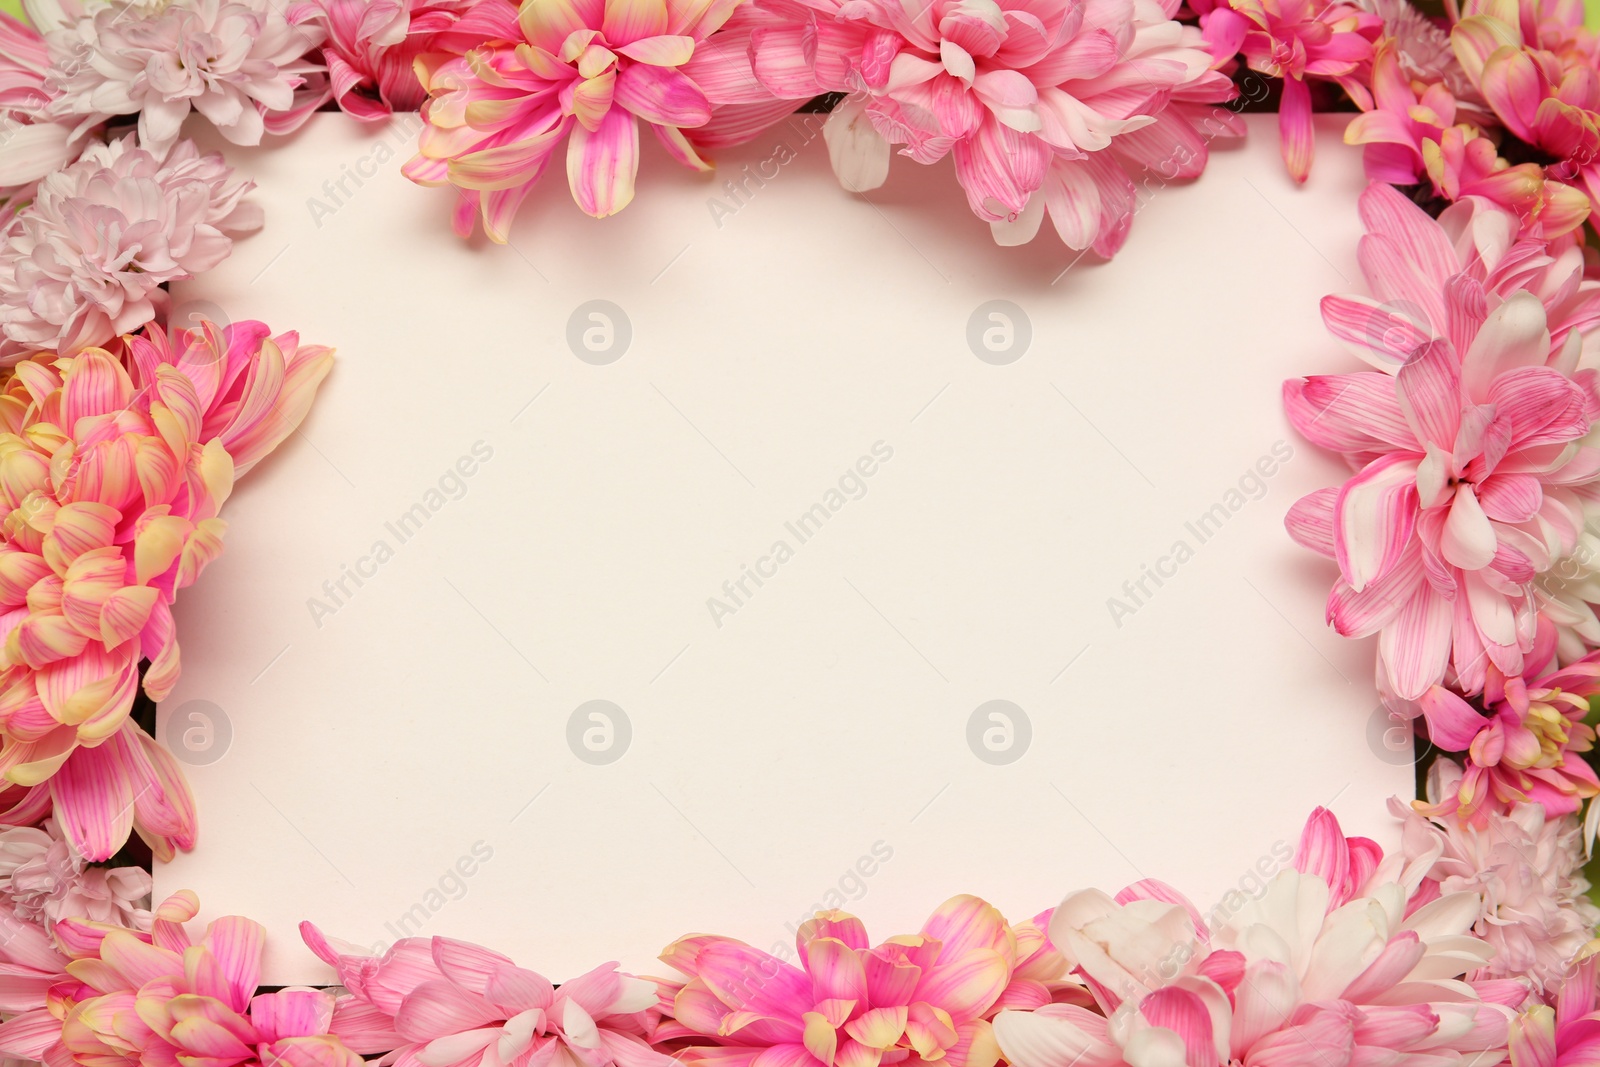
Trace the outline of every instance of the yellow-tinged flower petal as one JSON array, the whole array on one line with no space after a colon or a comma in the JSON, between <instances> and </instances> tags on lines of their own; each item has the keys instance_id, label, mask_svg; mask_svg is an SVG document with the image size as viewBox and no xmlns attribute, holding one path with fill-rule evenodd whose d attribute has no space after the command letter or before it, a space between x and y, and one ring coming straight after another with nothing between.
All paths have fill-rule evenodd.
<instances>
[{"instance_id":1,"label":"yellow-tinged flower petal","mask_svg":"<svg viewBox=\"0 0 1600 1067\"><path fill-rule=\"evenodd\" d=\"M222 519L213 518L200 521L196 526L194 532L185 545L180 560L176 583L180 587L192 584L207 565L221 554L226 524Z\"/></svg>"},{"instance_id":2,"label":"yellow-tinged flower petal","mask_svg":"<svg viewBox=\"0 0 1600 1067\"><path fill-rule=\"evenodd\" d=\"M134 637L141 631L148 619L159 597L159 591L153 587L143 586L129 586L121 589L108 598L102 609L100 621L100 640L109 648L113 648Z\"/></svg>"},{"instance_id":3,"label":"yellow-tinged flower petal","mask_svg":"<svg viewBox=\"0 0 1600 1067\"><path fill-rule=\"evenodd\" d=\"M831 1067L837 1047L838 1035L833 1025L819 1012L812 1011L802 1014L803 1027L803 1045L818 1060Z\"/></svg>"},{"instance_id":4,"label":"yellow-tinged flower petal","mask_svg":"<svg viewBox=\"0 0 1600 1067\"><path fill-rule=\"evenodd\" d=\"M235 467L233 457L223 446L220 440L211 440L201 450L199 469L202 481L211 500L213 510L219 509L231 494L235 478Z\"/></svg>"},{"instance_id":5,"label":"yellow-tinged flower petal","mask_svg":"<svg viewBox=\"0 0 1600 1067\"><path fill-rule=\"evenodd\" d=\"M900 1039L905 1029L908 1018L908 1005L898 1005L873 1009L846 1023L844 1028L847 1034L862 1045L881 1050L892 1048Z\"/></svg>"},{"instance_id":6,"label":"yellow-tinged flower petal","mask_svg":"<svg viewBox=\"0 0 1600 1067\"><path fill-rule=\"evenodd\" d=\"M135 538L135 584L145 585L168 569L181 553L185 542L194 528L189 521L178 516L163 515L148 522Z\"/></svg>"}]
</instances>

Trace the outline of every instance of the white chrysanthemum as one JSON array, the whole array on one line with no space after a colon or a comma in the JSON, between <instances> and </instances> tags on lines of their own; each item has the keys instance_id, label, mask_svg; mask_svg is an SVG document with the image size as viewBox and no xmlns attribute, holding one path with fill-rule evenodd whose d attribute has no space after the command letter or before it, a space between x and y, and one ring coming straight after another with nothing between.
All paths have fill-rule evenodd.
<instances>
[{"instance_id":1,"label":"white chrysanthemum","mask_svg":"<svg viewBox=\"0 0 1600 1067\"><path fill-rule=\"evenodd\" d=\"M6 227L0 247L0 365L7 365L36 350L68 353L103 344L150 321L156 313L157 289L164 282L189 277L216 266L231 250L232 236L260 227L260 209L240 200L254 184L236 176L217 154L202 155L191 141L181 141L165 156L145 150L131 136L108 144L93 144L78 161L41 181L33 200Z\"/></svg>"},{"instance_id":2,"label":"white chrysanthemum","mask_svg":"<svg viewBox=\"0 0 1600 1067\"><path fill-rule=\"evenodd\" d=\"M45 87L53 95L52 115L91 121L114 115L138 114L140 142L157 150L173 143L192 108L210 120L230 142L257 145L272 115L308 113L320 98L298 99L295 91L321 75L321 66L305 57L322 42L321 28L291 25L272 0L175 0L153 3L142 0L100 0L80 11L66 11L46 36L54 69Z\"/></svg>"},{"instance_id":3,"label":"white chrysanthemum","mask_svg":"<svg viewBox=\"0 0 1600 1067\"><path fill-rule=\"evenodd\" d=\"M1408 810L1405 847L1407 856L1440 850L1428 874L1443 895L1470 893L1480 895L1483 903L1473 930L1497 952L1478 973L1477 978L1527 976L1539 992L1559 981L1572 957L1594 937L1600 911L1586 895L1590 885L1583 875L1582 826L1574 815L1547 821L1541 805L1519 804L1508 813L1490 813L1487 827L1480 830L1456 820L1432 821ZM1429 789L1448 788L1453 765L1441 759Z\"/></svg>"}]
</instances>

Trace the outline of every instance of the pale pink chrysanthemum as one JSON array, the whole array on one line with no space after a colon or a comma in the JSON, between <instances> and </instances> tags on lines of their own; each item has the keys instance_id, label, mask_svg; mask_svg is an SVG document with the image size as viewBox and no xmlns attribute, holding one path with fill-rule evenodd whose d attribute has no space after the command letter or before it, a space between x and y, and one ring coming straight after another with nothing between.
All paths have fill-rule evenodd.
<instances>
[{"instance_id":1,"label":"pale pink chrysanthemum","mask_svg":"<svg viewBox=\"0 0 1600 1067\"><path fill-rule=\"evenodd\" d=\"M1581 336L1600 316L1600 290L1582 278L1582 255L1575 247L1552 259L1539 241L1516 241L1517 219L1469 201L1454 205L1437 223L1387 185L1372 184L1361 199L1367 230L1359 254L1376 299L1331 296L1322 305L1329 328L1382 371L1318 376L1284 383L1289 420L1310 441L1341 453L1357 473L1342 486L1317 491L1293 505L1286 522L1299 542L1338 561L1340 573L1328 603L1328 622L1344 636L1379 635L1379 670L1384 690L1400 701L1414 701L1447 677L1467 693L1481 692L1492 669L1507 678L1521 675L1537 634L1542 599L1534 580L1574 549L1584 527L1584 497L1600 475L1600 450L1583 443L1600 412L1596 371L1580 368Z\"/></svg>"},{"instance_id":2,"label":"pale pink chrysanthemum","mask_svg":"<svg viewBox=\"0 0 1600 1067\"><path fill-rule=\"evenodd\" d=\"M996 909L974 896L957 896L940 907L918 933L871 944L862 921L841 911L823 912L801 925L796 938L798 958L791 963L729 938L695 934L670 945L660 958L689 977L687 983L672 989L671 1021L663 1023L657 1039L700 1042L678 1052L679 1060L697 1067L745 1067L784 1064L794 1067L876 1067L880 1064L942 1064L951 1067L993 1067L997 1053L990 1020L1002 1009L1037 1007L1052 1002L1051 980L1060 977L1061 959L1034 940L1021 956L1017 934Z\"/></svg>"},{"instance_id":3,"label":"pale pink chrysanthemum","mask_svg":"<svg viewBox=\"0 0 1600 1067\"><path fill-rule=\"evenodd\" d=\"M1236 115L1219 105L1236 95L1231 82L1215 70L1198 31L1171 20L1179 5L1027 0L858 0L757 0L762 23L752 35L754 73L779 98L802 98L826 91L851 94L832 112L824 130L835 172L846 189L866 192L884 183L892 151L924 164L950 156L974 214L990 223L1000 243L1022 244L1035 236L1047 214L1066 245L1110 256L1124 241L1135 206L1134 178L1150 172L1163 182L1194 177L1205 168L1211 139L1238 133Z\"/></svg>"},{"instance_id":4,"label":"pale pink chrysanthemum","mask_svg":"<svg viewBox=\"0 0 1600 1067\"><path fill-rule=\"evenodd\" d=\"M207 118L228 141L248 145L259 144L263 132L286 132L296 127L325 96L320 85L321 67L305 56L321 43L321 31L313 26L292 26L273 0L173 0L155 5L130 0L98 0L72 12L64 23L44 27L53 62L46 86L53 98L49 113L63 121L96 122L114 115L138 115L140 143L157 152L176 142L182 122L194 109Z\"/></svg>"},{"instance_id":5,"label":"pale pink chrysanthemum","mask_svg":"<svg viewBox=\"0 0 1600 1067\"><path fill-rule=\"evenodd\" d=\"M415 62L423 54L450 50L440 36L452 32L471 7L469 0L306 0L288 8L289 20L296 25L313 24L326 33L320 56L327 67L330 95L343 111L362 121L381 121L396 112L416 111L428 96L416 74Z\"/></svg>"},{"instance_id":6,"label":"pale pink chrysanthemum","mask_svg":"<svg viewBox=\"0 0 1600 1067\"><path fill-rule=\"evenodd\" d=\"M1001 1051L1011 1067L1147 1067L1151 1065L1400 1064L1492 1063L1506 1044L1512 1005L1527 999L1523 983L1463 979L1492 954L1492 948L1470 931L1479 906L1474 893L1456 893L1410 909L1410 881L1384 881L1395 865L1363 870L1367 885L1355 890L1351 865L1376 858L1371 842L1345 839L1328 817L1303 840L1296 868L1279 873L1264 891L1207 928L1190 902L1161 883L1143 882L1112 898L1096 891L1072 894L1054 911L1050 937L1094 991L1100 1011L1063 1003L999 1014L993 1026Z\"/></svg>"},{"instance_id":7,"label":"pale pink chrysanthemum","mask_svg":"<svg viewBox=\"0 0 1600 1067\"><path fill-rule=\"evenodd\" d=\"M1454 55L1447 27L1406 0L1355 0L1358 6L1378 16L1383 22L1382 36L1395 53L1405 78L1426 85L1439 85L1449 92L1463 111L1473 116L1474 123L1490 114Z\"/></svg>"},{"instance_id":8,"label":"pale pink chrysanthemum","mask_svg":"<svg viewBox=\"0 0 1600 1067\"><path fill-rule=\"evenodd\" d=\"M78 161L42 181L31 203L19 211L0 238L0 366L14 363L32 352L49 351L67 355L134 331L155 318L161 283L190 277L213 267L230 253L233 236L260 228L260 209L242 199L254 184L239 177L215 154L202 155L192 142L182 141L165 154L144 148L131 135L107 144L93 144Z\"/></svg>"},{"instance_id":9,"label":"pale pink chrysanthemum","mask_svg":"<svg viewBox=\"0 0 1600 1067\"><path fill-rule=\"evenodd\" d=\"M439 1067L540 1067L554 1065L593 1067L670 1067L671 1057L652 1048L647 1035L659 1000L655 982L622 973L608 963L555 987L541 974L516 966L509 958L479 946L440 937L402 939L379 958L342 950L308 922L300 927L308 947L336 970L351 996L343 998L333 1031L362 1052L385 1052L384 1062Z\"/></svg>"},{"instance_id":10,"label":"pale pink chrysanthemum","mask_svg":"<svg viewBox=\"0 0 1600 1067\"><path fill-rule=\"evenodd\" d=\"M1472 978L1526 978L1538 995L1554 987L1576 954L1594 937L1600 911L1588 897L1589 883L1582 873L1584 863L1583 828L1573 814L1548 818L1538 803L1516 803L1507 810L1490 812L1481 827L1455 818L1429 819L1395 800L1390 809L1405 821L1404 854L1408 860L1428 864L1418 899L1422 901L1461 892L1475 893L1482 901L1474 931L1496 950L1494 955ZM1430 771L1429 797L1436 801L1459 791L1462 771L1454 762L1440 759Z\"/></svg>"},{"instance_id":11,"label":"pale pink chrysanthemum","mask_svg":"<svg viewBox=\"0 0 1600 1067\"><path fill-rule=\"evenodd\" d=\"M88 860L105 860L138 828L160 856L193 843L192 803L169 756L148 750L149 737L127 720L141 679L146 695L160 701L177 681L180 661L170 604L220 551L225 525L216 515L238 477L296 427L332 362L328 348L301 345L293 332L274 337L257 321L227 327L130 338L125 362L98 348L70 357L39 357L17 364L0 393L0 725L0 771L11 784L45 791L65 832ZM6 818L20 823L27 801Z\"/></svg>"},{"instance_id":12,"label":"pale pink chrysanthemum","mask_svg":"<svg viewBox=\"0 0 1600 1067\"><path fill-rule=\"evenodd\" d=\"M1337 82L1360 106L1371 103L1365 84L1367 66L1383 22L1379 17L1352 4L1327 0L1229 0L1203 16L1204 35L1218 58L1241 54L1253 70L1282 79L1279 128L1282 155L1292 178L1303 183L1309 175L1313 154L1312 106L1308 78Z\"/></svg>"},{"instance_id":13,"label":"pale pink chrysanthemum","mask_svg":"<svg viewBox=\"0 0 1600 1067\"><path fill-rule=\"evenodd\" d=\"M469 235L480 216L487 236L504 244L515 211L565 140L567 178L574 200L587 214L603 218L623 209L633 198L638 165L640 124L647 126L679 163L701 170L710 170L684 131L708 123L715 103L696 78L718 81L723 66L744 62L704 45L737 6L708 0L527 0L519 10L504 0L482 0L470 13L482 42L464 53L421 56L417 69L428 92L418 153L403 170L420 185L456 187L460 194L453 221L458 234Z\"/></svg>"},{"instance_id":14,"label":"pale pink chrysanthemum","mask_svg":"<svg viewBox=\"0 0 1600 1067\"><path fill-rule=\"evenodd\" d=\"M0 831L0 902L8 903L19 918L32 922L49 932L63 918L76 918L148 931L153 917L145 905L153 885L150 873L139 867L91 867L63 834L56 820L46 820L42 827L13 827Z\"/></svg>"}]
</instances>

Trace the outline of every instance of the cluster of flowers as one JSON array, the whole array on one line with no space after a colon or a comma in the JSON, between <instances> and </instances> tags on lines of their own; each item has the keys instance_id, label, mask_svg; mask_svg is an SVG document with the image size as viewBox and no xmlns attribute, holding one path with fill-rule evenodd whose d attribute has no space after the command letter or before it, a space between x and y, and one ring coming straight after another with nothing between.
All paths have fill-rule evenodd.
<instances>
[{"instance_id":1,"label":"cluster of flowers","mask_svg":"<svg viewBox=\"0 0 1600 1067\"><path fill-rule=\"evenodd\" d=\"M300 423L333 359L326 348L301 344L293 332L274 336L259 322L167 332L155 324L106 348L90 347L71 355L39 351L9 367L0 385L0 759L2 823L29 827L52 813L74 849L91 861L107 860L135 829L159 857L192 846L196 832L192 800L173 757L129 718L141 680L145 694L158 701L175 685L181 661L170 604L221 551L225 524L216 516L236 482Z\"/></svg>"},{"instance_id":2,"label":"cluster of flowers","mask_svg":"<svg viewBox=\"0 0 1600 1067\"><path fill-rule=\"evenodd\" d=\"M1222 1067L1226 1065L1493 1065L1509 1058L1518 1067L1591 1063L1599 1024L1594 927L1600 913L1584 896L1578 826L1571 818L1547 822L1535 805L1512 812L1487 831L1427 819L1396 806L1406 820L1403 851L1387 858L1372 840L1346 837L1326 810L1309 819L1291 868L1206 922L1190 901L1160 882L1143 881L1112 897L1095 890L1072 893L1056 908L1014 925L982 899L959 895L938 908L918 932L873 943L860 919L840 911L822 912L799 927L793 963L724 936L688 935L660 955L676 976L640 979L607 964L557 986L496 951L442 937L402 939L379 958L344 946L305 922L303 939L339 976L334 989L258 990L265 930L240 916L217 919L198 937L184 926L199 910L194 895L178 892L149 913L130 898L149 886L124 870L92 880L61 839L31 829L0 832L0 1054L59 1067L144 1067L155 1064L219 1067L359 1067L368 1056L395 1067L774 1067L995 1067Z\"/></svg>"}]
</instances>

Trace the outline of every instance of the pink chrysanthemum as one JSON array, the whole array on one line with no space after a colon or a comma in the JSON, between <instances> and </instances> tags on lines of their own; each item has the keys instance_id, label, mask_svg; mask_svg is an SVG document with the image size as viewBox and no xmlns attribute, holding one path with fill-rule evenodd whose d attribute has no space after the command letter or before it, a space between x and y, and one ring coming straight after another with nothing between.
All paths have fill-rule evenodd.
<instances>
[{"instance_id":1,"label":"pink chrysanthemum","mask_svg":"<svg viewBox=\"0 0 1600 1067\"><path fill-rule=\"evenodd\" d=\"M171 147L191 109L200 112L232 143L259 144L263 132L286 132L298 126L323 98L320 67L303 57L320 43L320 30L312 26L292 26L273 0L174 0L156 5L129 0L101 0L73 8L61 24L41 26L51 52L52 70L45 87L54 98L49 112L60 120L92 124L110 116L138 114L140 142L156 152Z\"/></svg>"},{"instance_id":2,"label":"pink chrysanthemum","mask_svg":"<svg viewBox=\"0 0 1600 1067\"><path fill-rule=\"evenodd\" d=\"M1279 108L1282 155L1292 177L1303 182L1309 175L1314 148L1310 90L1305 79L1313 77L1337 82L1359 105L1371 102L1363 77L1383 21L1379 17L1351 4L1326 0L1231 0L1203 16L1204 35L1218 58L1241 53L1253 70L1282 79L1282 96Z\"/></svg>"},{"instance_id":3,"label":"pink chrysanthemum","mask_svg":"<svg viewBox=\"0 0 1600 1067\"><path fill-rule=\"evenodd\" d=\"M1576 3L1554 3L1524 0L1517 4L1474 0L1463 6L1464 17L1452 28L1452 43L1461 65L1507 132L1551 157L1551 176L1583 188L1593 202L1600 204L1600 38L1585 28L1583 5Z\"/></svg>"},{"instance_id":4,"label":"pink chrysanthemum","mask_svg":"<svg viewBox=\"0 0 1600 1067\"><path fill-rule=\"evenodd\" d=\"M1125 239L1135 205L1134 177L1150 172L1163 182L1195 177L1206 167L1211 139L1237 133L1236 115L1216 105L1234 98L1232 82L1215 70L1197 30L1171 21L1178 5L1075 0L1067 4L1024 0L860 0L757 0L762 23L751 36L755 75L778 98L803 98L827 91L852 94L831 114L824 130L835 172L848 190L869 191L886 180L892 150L923 164L951 155L973 213L990 223L999 242L1018 245L1035 237L1047 213L1066 245L1111 256Z\"/></svg>"},{"instance_id":5,"label":"pink chrysanthemum","mask_svg":"<svg viewBox=\"0 0 1600 1067\"><path fill-rule=\"evenodd\" d=\"M1411 884L1382 880L1393 866L1367 867L1379 852L1371 842L1344 838L1331 818L1312 820L1293 869L1279 873L1258 898L1247 900L1211 930L1187 901L1161 883L1141 882L1113 899L1095 891L1070 895L1054 913L1050 936L1094 991L1101 1011L1063 1004L1000 1014L994 1032L1011 1067L1120 1067L1303 1064L1311 1065L1492 1063L1506 1044L1511 1005L1527 998L1521 982L1460 982L1493 951L1470 932L1478 901L1469 893L1453 894L1410 909ZM1366 876L1366 886L1354 887L1356 870Z\"/></svg>"},{"instance_id":6,"label":"pink chrysanthemum","mask_svg":"<svg viewBox=\"0 0 1600 1067\"><path fill-rule=\"evenodd\" d=\"M441 937L402 939L379 958L341 950L308 922L300 930L309 947L336 970L351 994L343 1000L333 1030L361 1052L385 1052L382 1063L443 1067L670 1067L671 1057L652 1048L647 1037L659 998L656 983L619 972L613 962L555 987L540 974L516 966L508 957L478 946Z\"/></svg>"},{"instance_id":7,"label":"pink chrysanthemum","mask_svg":"<svg viewBox=\"0 0 1600 1067\"><path fill-rule=\"evenodd\" d=\"M418 110L427 95L414 70L417 58L427 53L450 50L439 37L454 30L471 6L469 0L310 0L290 6L288 14L292 24L314 24L326 33L321 55L328 69L329 92L342 110L361 121L380 121L394 113Z\"/></svg>"},{"instance_id":8,"label":"pink chrysanthemum","mask_svg":"<svg viewBox=\"0 0 1600 1067\"><path fill-rule=\"evenodd\" d=\"M1439 794L1431 804L1418 807L1427 814L1454 816L1483 829L1494 812L1508 812L1516 805L1528 802L1539 804L1550 819L1577 813L1584 800L1600 794L1600 781L1582 754L1594 749L1595 730L1584 721L1590 709L1590 698L1600 691L1600 652L1535 679L1509 678L1502 680L1492 671L1483 698L1486 714L1442 686L1433 686L1417 701L1434 744L1446 752L1464 753L1460 777L1435 782Z\"/></svg>"},{"instance_id":9,"label":"pink chrysanthemum","mask_svg":"<svg viewBox=\"0 0 1600 1067\"><path fill-rule=\"evenodd\" d=\"M140 682L139 664L148 659L142 687L156 701L168 694L178 678L179 652L169 605L220 551L224 524L215 515L241 473L295 429L332 362L329 349L300 345L292 332L272 339L262 323L248 322L227 327L130 339L126 364L99 348L63 358L40 357L17 365L0 395L0 715L0 772L14 785L48 789L65 832L88 859L99 861L113 854L142 819L154 833L146 836L161 856L192 843L192 805L185 795L164 800L176 771L168 756L146 753L147 736L126 721ZM155 779L168 788L132 796L135 786Z\"/></svg>"},{"instance_id":10,"label":"pink chrysanthemum","mask_svg":"<svg viewBox=\"0 0 1600 1067\"><path fill-rule=\"evenodd\" d=\"M1453 206L1437 224L1394 190L1376 183L1362 195L1361 210L1369 232L1360 245L1360 259L1378 300L1336 296L1323 302L1330 330L1383 370L1287 381L1283 392L1291 423L1312 442L1342 453L1358 473L1341 487L1316 491L1293 506L1286 522L1296 540L1338 561L1340 574L1328 603L1328 621L1344 636L1379 635L1379 670L1384 689L1400 701L1415 700L1448 675L1466 693L1480 692L1492 668L1504 676L1519 676L1534 645L1541 601L1533 580L1573 550L1585 524L1584 496L1600 475L1600 450L1582 444L1600 412L1595 371L1579 369L1581 331L1593 328L1600 303L1595 287L1581 278L1582 253L1569 248L1567 267L1545 255L1542 242L1512 242L1516 218L1466 203ZM1500 243L1473 247L1492 232Z\"/></svg>"},{"instance_id":11,"label":"pink chrysanthemum","mask_svg":"<svg viewBox=\"0 0 1600 1067\"><path fill-rule=\"evenodd\" d=\"M657 1039L715 1042L683 1049L677 1058L699 1067L746 1067L780 1063L795 1067L876 1067L880 1064L942 1064L951 1067L992 1067L998 1054L989 1020L1003 1008L1032 1008L1051 1002L1053 992L1046 982L1060 977L1061 959L1035 943L1020 957L1017 934L993 907L974 897L960 895L943 904L916 935L892 938L873 947L860 920L842 912L825 912L801 925L797 935L798 963L789 963L733 939L700 935L684 938L665 950L661 959L690 977L672 998L672 1021L663 1023Z\"/></svg>"},{"instance_id":12,"label":"pink chrysanthemum","mask_svg":"<svg viewBox=\"0 0 1600 1067\"><path fill-rule=\"evenodd\" d=\"M588 214L603 218L623 209L634 196L640 123L646 124L679 163L701 170L709 170L683 131L708 123L714 103L696 76L713 85L726 61L704 43L732 14L736 5L699 0L671 4L663 0L526 0L519 11L505 0L482 0L471 13L483 42L464 54L423 56L417 68L428 94L418 154L403 169L418 184L456 187L462 194L455 215L456 232L469 235L479 215L490 239L504 244L515 211L565 139L568 182L575 202Z\"/></svg>"},{"instance_id":13,"label":"pink chrysanthemum","mask_svg":"<svg viewBox=\"0 0 1600 1067\"><path fill-rule=\"evenodd\" d=\"M1537 995L1554 988L1576 954L1594 937L1600 911L1588 897L1589 882L1584 877L1583 828L1573 815L1548 818L1541 804L1515 802L1506 810L1490 810L1481 827L1454 818L1428 819L1397 801L1390 802L1393 813L1405 821L1403 853L1408 863L1422 864L1427 873L1414 903L1462 892L1476 893L1482 902L1474 929L1496 952L1471 978L1526 978ZM1442 758L1430 770L1429 795L1434 800L1461 791L1462 768Z\"/></svg>"},{"instance_id":14,"label":"pink chrysanthemum","mask_svg":"<svg viewBox=\"0 0 1600 1067\"><path fill-rule=\"evenodd\" d=\"M1441 83L1416 83L1405 75L1398 47L1390 40L1379 45L1372 64L1372 108L1353 119L1345 132L1345 143L1364 145L1364 163L1368 180L1408 185L1428 180L1435 195L1453 202L1469 196L1481 197L1523 219L1522 232L1549 240L1579 228L1589 215L1589 198L1580 190L1547 178L1542 167L1530 162L1513 166L1499 156L1496 144L1471 124L1458 122L1456 97Z\"/></svg>"},{"instance_id":15,"label":"pink chrysanthemum","mask_svg":"<svg viewBox=\"0 0 1600 1067\"><path fill-rule=\"evenodd\" d=\"M232 237L260 227L260 209L241 199L254 184L237 177L218 154L201 155L192 142L182 141L165 155L142 148L131 136L90 147L77 162L42 181L32 202L18 213L0 237L0 365L11 364L33 352L46 351L68 355L134 331L155 318L161 283L186 278L215 266L231 252Z\"/></svg>"},{"instance_id":16,"label":"pink chrysanthemum","mask_svg":"<svg viewBox=\"0 0 1600 1067\"><path fill-rule=\"evenodd\" d=\"M248 919L232 916L214 920L197 940L182 926L199 910L195 895L184 892L169 898L158 910L151 935L69 919L58 926L58 939L74 958L65 968L71 980L53 987L46 1011L59 1020L60 1044L52 1061L109 1067L362 1067L364 1060L331 1033L336 997L322 990L288 989L276 993L256 994L265 929Z\"/></svg>"},{"instance_id":17,"label":"pink chrysanthemum","mask_svg":"<svg viewBox=\"0 0 1600 1067\"><path fill-rule=\"evenodd\" d=\"M0 831L0 903L8 904L17 917L37 924L48 932L62 919L75 918L148 931L152 920L146 899L152 891L152 876L141 867L90 867L65 836L56 820L46 820L43 827L14 827Z\"/></svg>"}]
</instances>

